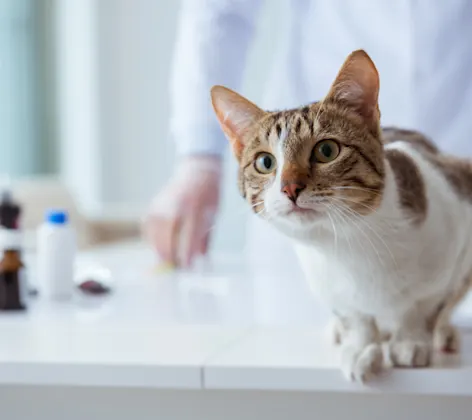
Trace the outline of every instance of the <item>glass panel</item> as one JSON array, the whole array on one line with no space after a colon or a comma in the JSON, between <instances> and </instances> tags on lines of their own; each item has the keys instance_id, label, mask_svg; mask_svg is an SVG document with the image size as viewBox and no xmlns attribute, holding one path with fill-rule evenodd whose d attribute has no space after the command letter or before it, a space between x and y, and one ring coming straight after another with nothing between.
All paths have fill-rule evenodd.
<instances>
[{"instance_id":1,"label":"glass panel","mask_svg":"<svg viewBox=\"0 0 472 420\"><path fill-rule=\"evenodd\" d=\"M50 75L46 70L51 67L47 33L51 29L46 25L50 17L50 0L1 0L0 5L0 173L8 173L13 176L29 175L54 171L55 161L53 150L54 137L49 122L52 94L48 80Z\"/></svg>"}]
</instances>

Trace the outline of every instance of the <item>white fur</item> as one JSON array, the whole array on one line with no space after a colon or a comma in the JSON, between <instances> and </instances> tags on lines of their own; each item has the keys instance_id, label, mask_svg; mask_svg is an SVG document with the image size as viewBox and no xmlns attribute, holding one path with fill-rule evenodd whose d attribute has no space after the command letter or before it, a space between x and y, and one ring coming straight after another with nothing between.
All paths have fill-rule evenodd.
<instances>
[{"instance_id":1,"label":"white fur","mask_svg":"<svg viewBox=\"0 0 472 420\"><path fill-rule=\"evenodd\" d=\"M459 198L442 173L407 143L395 142L386 147L398 149L412 157L420 169L426 186L428 209L426 221L416 227L405 218L405 213L398 204L398 192L392 170L386 160L386 185L380 208L368 216L347 218L348 210L341 216L340 210L328 209L323 200L311 206L322 212L321 216L309 217L302 214L286 214L292 203L280 192L280 169L283 163L283 152L279 149L279 167L275 182L266 191L265 204L269 221L291 237L310 286L314 293L327 304L346 326L342 339L343 370L349 378L362 381L377 372L382 361L381 343L382 337L380 331L391 334L390 352L393 364L404 366L421 366L429 364L433 336L425 325L427 319L453 290L459 289L472 271L472 206Z\"/></svg>"}]
</instances>

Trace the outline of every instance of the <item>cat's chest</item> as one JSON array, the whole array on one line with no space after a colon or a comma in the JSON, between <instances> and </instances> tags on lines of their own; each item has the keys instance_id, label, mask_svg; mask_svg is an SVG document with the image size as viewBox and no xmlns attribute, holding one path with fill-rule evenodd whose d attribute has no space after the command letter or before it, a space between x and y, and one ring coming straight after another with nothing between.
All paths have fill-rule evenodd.
<instances>
[{"instance_id":1,"label":"cat's chest","mask_svg":"<svg viewBox=\"0 0 472 420\"><path fill-rule=\"evenodd\" d=\"M394 308L402 291L402 281L398 273L391 269L387 260L384 255L378 255L379 250L371 249L366 249L362 252L345 244L337 246L336 251L322 251L316 248L301 244L296 244L295 249L309 285L314 294L330 306L335 311L347 314L354 312L365 312L373 314L378 314L385 311L385 308Z\"/></svg>"}]
</instances>

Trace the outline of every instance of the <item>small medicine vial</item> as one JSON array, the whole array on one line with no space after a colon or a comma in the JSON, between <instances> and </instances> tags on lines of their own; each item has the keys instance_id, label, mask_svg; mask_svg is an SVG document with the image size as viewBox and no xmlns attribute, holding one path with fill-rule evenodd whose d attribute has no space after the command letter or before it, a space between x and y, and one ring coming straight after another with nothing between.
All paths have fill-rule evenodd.
<instances>
[{"instance_id":1,"label":"small medicine vial","mask_svg":"<svg viewBox=\"0 0 472 420\"><path fill-rule=\"evenodd\" d=\"M76 236L73 227L70 225L67 212L60 210L54 210L47 213L45 220L38 230L37 255L37 268L38 284L45 296L53 299L62 300L71 298L74 290L74 265L76 250Z\"/></svg>"},{"instance_id":2,"label":"small medicine vial","mask_svg":"<svg viewBox=\"0 0 472 420\"><path fill-rule=\"evenodd\" d=\"M18 230L14 230L1 228L0 231L0 310L22 310L26 309L26 295L25 272L24 264L21 259L21 235Z\"/></svg>"}]
</instances>

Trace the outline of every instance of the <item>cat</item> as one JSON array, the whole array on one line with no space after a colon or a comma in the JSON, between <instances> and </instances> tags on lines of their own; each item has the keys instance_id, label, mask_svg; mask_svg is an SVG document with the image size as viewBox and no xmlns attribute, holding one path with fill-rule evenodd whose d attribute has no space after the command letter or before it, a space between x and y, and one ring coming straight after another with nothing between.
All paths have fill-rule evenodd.
<instances>
[{"instance_id":1,"label":"cat","mask_svg":"<svg viewBox=\"0 0 472 420\"><path fill-rule=\"evenodd\" d=\"M450 322L451 313L469 290L472 273L472 165L470 161L445 155L427 138L418 132L393 128L381 128L378 102L379 76L374 63L365 51L359 50L348 55L324 100L286 111L267 112L233 91L221 86L214 86L211 91L213 109L239 163L239 191L254 211L291 239L310 287L333 310L335 342L340 345L341 369L349 380L364 382L378 374L386 365L381 345L386 342L387 354L394 367L424 367L430 365L434 348L451 353L459 350L459 334Z\"/></svg>"}]
</instances>

